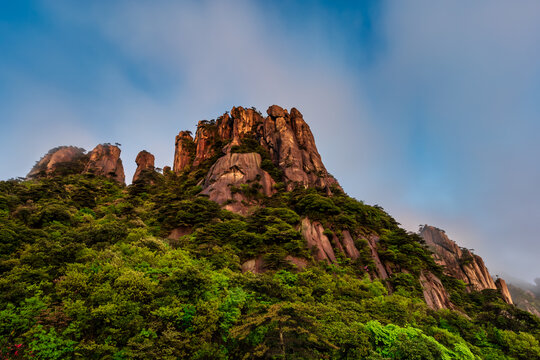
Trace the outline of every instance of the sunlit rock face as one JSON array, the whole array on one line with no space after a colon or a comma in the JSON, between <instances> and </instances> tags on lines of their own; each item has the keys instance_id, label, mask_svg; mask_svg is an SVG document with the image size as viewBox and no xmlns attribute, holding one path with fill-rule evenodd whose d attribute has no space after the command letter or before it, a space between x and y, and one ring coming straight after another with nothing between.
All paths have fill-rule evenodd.
<instances>
[{"instance_id":1,"label":"sunlit rock face","mask_svg":"<svg viewBox=\"0 0 540 360\"><path fill-rule=\"evenodd\" d=\"M190 132L188 131L182 131L176 136L175 143L175 151L174 156L173 171L177 174L185 170L187 166L191 164L192 160L192 149L194 146L194 142Z\"/></svg>"},{"instance_id":2,"label":"sunlit rock face","mask_svg":"<svg viewBox=\"0 0 540 360\"><path fill-rule=\"evenodd\" d=\"M96 146L93 150L86 154L84 149L71 146L63 146L51 150L43 157L39 161L28 174L28 178L36 178L56 175L79 174L88 173L105 176L124 184L125 180L124 170L120 156L121 151L118 146L107 144L101 144Z\"/></svg>"},{"instance_id":3,"label":"sunlit rock face","mask_svg":"<svg viewBox=\"0 0 540 360\"><path fill-rule=\"evenodd\" d=\"M107 144L98 145L88 154L89 158L86 166L84 172L108 177L121 183L125 183L125 176L121 158L120 157L121 150L118 146Z\"/></svg>"},{"instance_id":4,"label":"sunlit rock face","mask_svg":"<svg viewBox=\"0 0 540 360\"><path fill-rule=\"evenodd\" d=\"M204 193L234 212L245 213L253 201L240 192L231 192L227 187L237 187L242 184L259 184L263 194L268 196L272 194L271 186L281 182L288 191L298 186L324 188L329 194L334 186L339 188L339 184L327 171L317 150L312 132L299 111L293 107L290 112L276 105L272 105L267 111L266 117L253 108L234 107L214 121L199 121L194 140L188 132L182 130L176 138L173 171L178 174L203 167L210 161L213 165L202 184ZM274 169L274 174L270 174L266 171L270 167Z\"/></svg>"},{"instance_id":5,"label":"sunlit rock face","mask_svg":"<svg viewBox=\"0 0 540 360\"><path fill-rule=\"evenodd\" d=\"M444 267L446 274L463 281L467 284L468 291L480 291L486 289L498 289L498 288L488 271L482 258L471 251L460 247L446 235L444 231L432 226L424 225L419 233L428 246L433 252L433 256L437 264ZM506 290L506 295L501 292L505 301L511 304L512 302L509 292ZM507 284L504 284L505 289Z\"/></svg>"},{"instance_id":6,"label":"sunlit rock face","mask_svg":"<svg viewBox=\"0 0 540 360\"><path fill-rule=\"evenodd\" d=\"M155 159L154 155L150 153L143 149L137 156L135 161L137 165L137 168L132 181L134 182L140 179L144 172L149 172L154 171L155 167Z\"/></svg>"},{"instance_id":7,"label":"sunlit rock face","mask_svg":"<svg viewBox=\"0 0 540 360\"><path fill-rule=\"evenodd\" d=\"M498 278L495 282L495 283L505 302L509 304L513 304L512 298L509 290L506 283L502 278Z\"/></svg>"},{"instance_id":8,"label":"sunlit rock face","mask_svg":"<svg viewBox=\"0 0 540 360\"><path fill-rule=\"evenodd\" d=\"M228 210L239 213L245 213L253 199L251 197L251 193L260 192L266 196L271 196L274 192L273 187L275 183L271 176L265 171L261 169L261 156L257 153L229 153L218 159L211 168L205 180L203 194L209 195L210 200L215 201Z\"/></svg>"}]
</instances>

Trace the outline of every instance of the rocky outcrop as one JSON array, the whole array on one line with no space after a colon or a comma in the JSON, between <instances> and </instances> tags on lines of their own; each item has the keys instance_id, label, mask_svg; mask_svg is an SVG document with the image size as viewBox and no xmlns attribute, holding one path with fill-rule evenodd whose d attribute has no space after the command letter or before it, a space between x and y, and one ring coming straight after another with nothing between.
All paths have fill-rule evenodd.
<instances>
[{"instance_id":1,"label":"rocky outcrop","mask_svg":"<svg viewBox=\"0 0 540 360\"><path fill-rule=\"evenodd\" d=\"M512 298L509 290L505 281L501 278L497 278L495 282L497 288L501 294L502 297L505 302L509 304L513 304Z\"/></svg>"},{"instance_id":2,"label":"rocky outcrop","mask_svg":"<svg viewBox=\"0 0 540 360\"><path fill-rule=\"evenodd\" d=\"M174 156L173 171L178 174L179 173L186 169L186 167L192 163L194 154L195 144L191 135L191 132L187 131L182 131L176 136L175 143L175 151Z\"/></svg>"},{"instance_id":3,"label":"rocky outcrop","mask_svg":"<svg viewBox=\"0 0 540 360\"><path fill-rule=\"evenodd\" d=\"M28 178L36 178L44 176L51 176L57 174L65 175L70 174L77 174L90 173L98 175L102 175L113 179L121 183L125 183L125 178L124 171L120 157L121 149L117 146L106 144L100 144L86 155L84 149L71 146L64 146L52 149L35 165L28 175Z\"/></svg>"},{"instance_id":4,"label":"rocky outcrop","mask_svg":"<svg viewBox=\"0 0 540 360\"><path fill-rule=\"evenodd\" d=\"M454 306L449 299L448 293L442 284L440 279L436 276L430 272L422 271L419 278L420 283L422 287L424 298L427 305L431 308L436 310L445 308L448 309L453 309Z\"/></svg>"},{"instance_id":5,"label":"rocky outcrop","mask_svg":"<svg viewBox=\"0 0 540 360\"><path fill-rule=\"evenodd\" d=\"M203 185L204 189L202 193L209 195L210 199L222 205L228 210L245 214L249 208L249 204L254 200L256 194L260 192L266 196L271 196L273 193L273 186L275 183L271 176L265 171L261 169L261 156L256 153L229 153L218 159L210 169Z\"/></svg>"},{"instance_id":6,"label":"rocky outcrop","mask_svg":"<svg viewBox=\"0 0 540 360\"><path fill-rule=\"evenodd\" d=\"M424 225L420 231L420 235L425 241L432 252L435 262L444 268L446 274L463 281L467 284L467 291L481 291L487 289L499 289L503 298L507 303L512 304L512 299L504 281L500 279L498 285L494 282L486 267L482 258L471 251L460 247L446 235L445 231L432 226Z\"/></svg>"},{"instance_id":7,"label":"rocky outcrop","mask_svg":"<svg viewBox=\"0 0 540 360\"><path fill-rule=\"evenodd\" d=\"M461 280L467 284L469 290L480 291L486 289L495 289L497 288L486 267L481 257L472 253L470 250L459 247L454 241L450 240L444 231L440 229L426 225L421 229L420 234L428 246L433 252L436 263L444 267L446 271L446 274Z\"/></svg>"},{"instance_id":8,"label":"rocky outcrop","mask_svg":"<svg viewBox=\"0 0 540 360\"><path fill-rule=\"evenodd\" d=\"M121 183L125 183L125 178L123 166L120 157L121 149L117 146L106 144L99 144L88 154L89 158L85 168L84 172L108 177Z\"/></svg>"},{"instance_id":9,"label":"rocky outcrop","mask_svg":"<svg viewBox=\"0 0 540 360\"><path fill-rule=\"evenodd\" d=\"M145 172L153 172L155 168L154 169L155 156L145 150L143 150L137 155L136 160L137 168L132 181L134 182L140 179L142 174Z\"/></svg>"},{"instance_id":10,"label":"rocky outcrop","mask_svg":"<svg viewBox=\"0 0 540 360\"><path fill-rule=\"evenodd\" d=\"M247 272L251 272L255 274L259 274L263 273L268 270L267 264L265 261L263 256L259 256L259 257L245 261L241 266L241 268L243 273ZM301 270L308 266L308 261L305 259L288 255L283 259L287 262L294 268Z\"/></svg>"},{"instance_id":11,"label":"rocky outcrop","mask_svg":"<svg viewBox=\"0 0 540 360\"><path fill-rule=\"evenodd\" d=\"M308 248L312 251L315 259L321 261L325 261L329 263L336 263L336 258L332 246L328 238L324 233L324 227L317 221L312 222L307 218L303 218L301 224L301 231L303 236L307 243Z\"/></svg>"},{"instance_id":12,"label":"rocky outcrop","mask_svg":"<svg viewBox=\"0 0 540 360\"><path fill-rule=\"evenodd\" d=\"M327 171L323 164L310 129L297 109L292 108L290 112L274 104L267 110L268 116L264 117L254 108L233 107L231 111L224 114L216 120L209 121L203 120L198 123L196 134L193 140L188 132L180 132L176 138L173 171L178 174L186 169L195 168L208 164L208 160L217 158L216 162L203 183L203 193L210 194L214 192L219 195L219 202L223 205L228 200L237 203L240 199L232 193L225 190L227 179L234 179L235 183L229 186L238 186L243 180L253 180L248 176L238 176L245 170L235 172L235 176L230 175L233 171L226 166L230 161L230 154L241 153L258 153L261 158L256 171L262 177L266 176L260 171L262 159L266 162L264 166L277 168L272 182L283 182L288 190L292 190L296 186L325 188L329 194L333 186L339 187L338 183ZM245 207L228 206L233 211L245 212ZM222 189L216 192L216 186L208 187L221 178L219 185ZM265 196L269 193L262 183ZM246 159L254 156L250 155Z\"/></svg>"},{"instance_id":13,"label":"rocky outcrop","mask_svg":"<svg viewBox=\"0 0 540 360\"><path fill-rule=\"evenodd\" d=\"M264 120L263 129L263 138L261 142L268 150L274 161L283 172L287 190L292 190L295 186L300 185L306 187L312 187L316 186L325 188L329 191L332 186L339 186L337 182L327 171L322 162L320 155L317 150L313 136L309 127L305 122L301 113L295 108L291 109L291 116L285 110L276 105L272 105L267 112L269 117Z\"/></svg>"},{"instance_id":14,"label":"rocky outcrop","mask_svg":"<svg viewBox=\"0 0 540 360\"><path fill-rule=\"evenodd\" d=\"M377 274L377 277L384 280L388 278L389 277L388 272L386 268L381 261L379 257L379 255L377 251L377 243L379 239L377 235L371 235L366 238L366 240L370 249L372 259L374 261Z\"/></svg>"},{"instance_id":15,"label":"rocky outcrop","mask_svg":"<svg viewBox=\"0 0 540 360\"><path fill-rule=\"evenodd\" d=\"M48 176L53 175L56 171L69 165L79 165L74 163L76 163L83 159L85 155L85 151L84 149L72 146L62 146L50 150L46 155L41 158L27 175L28 178L37 178L43 176ZM83 169L75 169L75 173L80 171Z\"/></svg>"},{"instance_id":16,"label":"rocky outcrop","mask_svg":"<svg viewBox=\"0 0 540 360\"><path fill-rule=\"evenodd\" d=\"M251 272L255 274L259 274L264 272L268 269L266 269L266 265L262 257L256 257L258 258L248 260L242 264L241 269L242 267L242 272Z\"/></svg>"},{"instance_id":17,"label":"rocky outcrop","mask_svg":"<svg viewBox=\"0 0 540 360\"><path fill-rule=\"evenodd\" d=\"M216 144L217 136L216 130L215 123L206 121L202 120L204 121L199 121L194 142L195 142L195 158L192 166L197 166L206 160L211 158L215 155L216 151Z\"/></svg>"}]
</instances>

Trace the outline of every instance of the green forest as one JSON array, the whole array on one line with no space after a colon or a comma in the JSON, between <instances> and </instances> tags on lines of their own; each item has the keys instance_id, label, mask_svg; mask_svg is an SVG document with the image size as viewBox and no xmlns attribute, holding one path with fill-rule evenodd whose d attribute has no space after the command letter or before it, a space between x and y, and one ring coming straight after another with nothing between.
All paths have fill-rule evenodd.
<instances>
[{"instance_id":1,"label":"green forest","mask_svg":"<svg viewBox=\"0 0 540 360\"><path fill-rule=\"evenodd\" d=\"M175 174L169 171L151 173L128 187L101 176L63 173L59 176L32 180L0 181L0 359L420 359L540 359L540 319L503 302L496 290L467 293L464 282L445 276L418 235L406 231L380 207L367 205L334 188L331 197L323 190L298 188L287 192L280 183L273 197L261 197L252 185L235 189L257 199L260 205L246 217L225 210L199 193L204 170ZM330 235L349 230L356 240L371 232L380 236L379 251L381 258L402 270L383 282L375 277L374 264L364 239L355 241L361 256L355 261L340 255L336 264L315 261L299 229L302 217L320 221ZM457 309L435 311L426 306L418 278L421 270L428 270L440 277ZM253 258L262 258L268 270L260 274L242 271L241 264ZM309 265L301 270L286 260L287 255L305 259ZM172 229L185 229L183 237L168 239Z\"/></svg>"}]
</instances>

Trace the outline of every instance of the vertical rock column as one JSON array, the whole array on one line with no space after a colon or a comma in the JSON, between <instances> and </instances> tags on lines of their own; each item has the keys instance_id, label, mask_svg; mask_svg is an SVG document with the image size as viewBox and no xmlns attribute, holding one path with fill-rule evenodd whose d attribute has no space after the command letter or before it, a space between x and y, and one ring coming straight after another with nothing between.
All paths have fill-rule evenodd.
<instances>
[{"instance_id":1,"label":"vertical rock column","mask_svg":"<svg viewBox=\"0 0 540 360\"><path fill-rule=\"evenodd\" d=\"M133 182L137 181L141 176L143 172L148 171L154 171L154 167L155 159L154 155L153 155L145 150L144 150L138 153L135 162L136 160L137 167L136 171L133 177Z\"/></svg>"}]
</instances>

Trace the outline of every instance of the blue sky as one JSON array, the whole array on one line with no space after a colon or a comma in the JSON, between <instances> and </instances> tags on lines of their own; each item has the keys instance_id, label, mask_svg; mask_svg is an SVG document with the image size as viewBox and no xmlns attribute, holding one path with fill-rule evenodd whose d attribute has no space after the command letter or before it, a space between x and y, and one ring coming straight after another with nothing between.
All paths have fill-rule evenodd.
<instances>
[{"instance_id":1,"label":"blue sky","mask_svg":"<svg viewBox=\"0 0 540 360\"><path fill-rule=\"evenodd\" d=\"M143 148L155 154L158 167L172 164L174 137L182 129L194 130L197 120L215 118L235 105L254 106L264 111L271 104L299 108L312 128L324 162L349 194L368 203L381 205L411 231L424 222L446 229L449 236L483 256L492 273L529 280L539 277L540 171L540 3L533 1L448 2L418 1L110 1L0 1L0 150L4 155L0 165L0 179L23 176L48 149L60 145L75 145L90 149L100 142L120 142L128 179L134 174L136 154Z\"/></svg>"}]
</instances>

